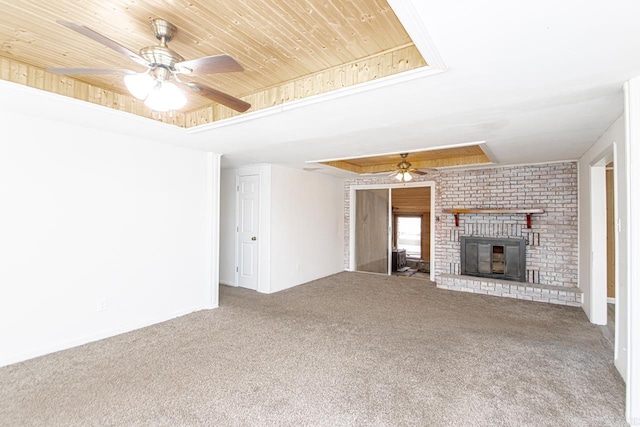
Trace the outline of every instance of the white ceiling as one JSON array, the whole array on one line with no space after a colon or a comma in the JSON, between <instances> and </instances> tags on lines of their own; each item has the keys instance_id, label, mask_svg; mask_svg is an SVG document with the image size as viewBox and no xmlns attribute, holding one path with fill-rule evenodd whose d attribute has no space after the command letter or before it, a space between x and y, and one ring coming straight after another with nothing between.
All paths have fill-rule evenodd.
<instances>
[{"instance_id":1,"label":"white ceiling","mask_svg":"<svg viewBox=\"0 0 640 427\"><path fill-rule=\"evenodd\" d=\"M484 141L497 164L516 164L578 159L623 111L623 82L640 74L640 0L537 1L494 0L490 2L464 1L396 0L390 2L419 48L426 29L446 65L447 71L430 75L419 71L342 93L260 111L199 128L186 130L101 107L68 100L69 108L63 112L48 110L46 100L37 109L25 99L24 111L64 120L71 116L75 122L146 137L156 140L224 154L225 166L259 163L273 163L301 167L308 161L407 151L480 141ZM415 13L410 22L402 15L413 8ZM44 98L58 98L57 94L40 94Z\"/></svg>"}]
</instances>

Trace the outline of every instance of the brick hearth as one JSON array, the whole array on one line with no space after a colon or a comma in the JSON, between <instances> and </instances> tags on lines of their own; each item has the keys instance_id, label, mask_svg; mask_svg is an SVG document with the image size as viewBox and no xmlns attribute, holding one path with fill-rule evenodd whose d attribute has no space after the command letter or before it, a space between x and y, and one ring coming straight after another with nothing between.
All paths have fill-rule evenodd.
<instances>
[{"instance_id":1,"label":"brick hearth","mask_svg":"<svg viewBox=\"0 0 640 427\"><path fill-rule=\"evenodd\" d=\"M580 306L582 302L582 292L579 288L536 284L495 279L482 278L460 275L442 274L439 281L436 286L439 288L444 289L505 297L570 306Z\"/></svg>"}]
</instances>

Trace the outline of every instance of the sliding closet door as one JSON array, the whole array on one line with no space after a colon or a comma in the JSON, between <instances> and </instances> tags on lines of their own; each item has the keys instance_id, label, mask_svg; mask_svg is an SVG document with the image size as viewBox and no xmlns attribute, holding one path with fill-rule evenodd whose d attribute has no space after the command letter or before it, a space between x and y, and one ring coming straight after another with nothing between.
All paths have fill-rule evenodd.
<instances>
[{"instance_id":1,"label":"sliding closet door","mask_svg":"<svg viewBox=\"0 0 640 427\"><path fill-rule=\"evenodd\" d=\"M389 189L375 189L373 190L356 190L355 247L355 265L357 271L388 274L389 257Z\"/></svg>"}]
</instances>

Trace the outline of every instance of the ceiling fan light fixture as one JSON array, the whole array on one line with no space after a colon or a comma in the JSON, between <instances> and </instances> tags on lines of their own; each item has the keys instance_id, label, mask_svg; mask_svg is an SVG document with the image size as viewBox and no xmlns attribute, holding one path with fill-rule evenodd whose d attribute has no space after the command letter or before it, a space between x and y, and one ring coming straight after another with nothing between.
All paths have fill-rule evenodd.
<instances>
[{"instance_id":1,"label":"ceiling fan light fixture","mask_svg":"<svg viewBox=\"0 0 640 427\"><path fill-rule=\"evenodd\" d=\"M127 88L132 95L137 99L144 100L148 97L154 86L155 80L147 72L142 74L129 74L124 77L124 82Z\"/></svg>"},{"instance_id":2,"label":"ceiling fan light fixture","mask_svg":"<svg viewBox=\"0 0 640 427\"><path fill-rule=\"evenodd\" d=\"M166 83L171 80L182 84L202 96L239 112L245 112L251 107L249 103L203 84L187 83L179 80L178 75L222 73L244 71L243 67L232 57L226 54L207 56L185 61L183 57L168 47L168 43L172 40L178 27L163 19L157 18L151 20L151 28L156 38L160 41L159 45L143 47L138 54L115 41L81 24L60 20L56 22L117 52L146 67L148 71L140 73L124 69L60 68L47 68L46 70L55 74L98 74L125 74L124 82L131 95L140 100L145 101L145 105L157 112L177 110L186 105L186 96L172 83Z\"/></svg>"},{"instance_id":3,"label":"ceiling fan light fixture","mask_svg":"<svg viewBox=\"0 0 640 427\"><path fill-rule=\"evenodd\" d=\"M396 180L403 182L407 182L411 181L413 177L409 171L401 171L395 176Z\"/></svg>"},{"instance_id":4,"label":"ceiling fan light fixture","mask_svg":"<svg viewBox=\"0 0 640 427\"><path fill-rule=\"evenodd\" d=\"M154 111L161 112L165 112L180 109L186 105L187 100L184 94L179 90L175 84L167 81L158 81L150 92L145 101L145 105Z\"/></svg>"}]
</instances>

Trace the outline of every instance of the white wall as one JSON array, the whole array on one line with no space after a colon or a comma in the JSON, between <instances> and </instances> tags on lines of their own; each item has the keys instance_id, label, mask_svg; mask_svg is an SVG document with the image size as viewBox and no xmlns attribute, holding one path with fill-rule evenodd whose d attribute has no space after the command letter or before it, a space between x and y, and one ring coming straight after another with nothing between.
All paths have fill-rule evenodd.
<instances>
[{"instance_id":1,"label":"white wall","mask_svg":"<svg viewBox=\"0 0 640 427\"><path fill-rule=\"evenodd\" d=\"M99 130L14 114L0 104L0 281L2 292L0 300L0 366L123 332L215 305L217 292L211 284L216 268L217 247L210 247L217 242L216 184L208 183L207 178L217 180L216 163L209 154ZM106 311L97 311L99 301L106 302Z\"/></svg>"},{"instance_id":2,"label":"white wall","mask_svg":"<svg viewBox=\"0 0 640 427\"><path fill-rule=\"evenodd\" d=\"M640 111L640 76L628 81L625 85L625 150L626 156L624 160L626 171L625 179L626 188L620 189L620 193L624 192L627 202L624 212L628 215L629 222L624 225L623 232L628 239L625 247L628 253L624 265L620 260L620 270L626 269L627 285L625 295L625 301L617 301L625 308L625 317L619 321L624 323L625 329L620 331L620 335L624 335L627 347L626 370L627 389L626 394L626 413L627 421L633 426L640 426L640 317L638 309L640 305L640 291L638 285L640 278L640 228L636 222L640 216L640 197L637 190L640 186L640 172L638 168L640 164Z\"/></svg>"},{"instance_id":3,"label":"white wall","mask_svg":"<svg viewBox=\"0 0 640 427\"><path fill-rule=\"evenodd\" d=\"M332 274L343 271L343 248L344 208L343 179L274 165L256 165L232 169L223 169L221 179L221 200L220 279L223 284L236 285L235 264L236 178L238 174L260 174L260 223L259 228L260 254L258 291L265 293L275 292Z\"/></svg>"},{"instance_id":4,"label":"white wall","mask_svg":"<svg viewBox=\"0 0 640 427\"><path fill-rule=\"evenodd\" d=\"M272 169L271 206L271 293L339 272L344 270L344 253L343 248L344 234L344 181L334 177L282 167L273 165Z\"/></svg>"},{"instance_id":5,"label":"white wall","mask_svg":"<svg viewBox=\"0 0 640 427\"><path fill-rule=\"evenodd\" d=\"M616 349L615 364L622 376L626 379L627 351L627 322L628 314L626 309L628 296L628 267L629 263L628 240L628 221L627 174L625 144L625 126L624 117L619 117L610 127L586 153L579 162L579 285L584 294L584 301L583 308L591 321L600 316L601 307L594 307L594 290L599 286L599 291L606 290L606 270L604 280L592 281L592 252L601 253L603 249L606 256L606 244L601 244L596 248L592 247L592 227L591 208L593 191L605 192L599 185L597 189L592 188L591 165L606 157L609 153L613 153L615 173L616 200L615 209L615 220L620 222L620 228L616 236L616 252L618 258L616 300L616 306L618 313L616 320L618 331L616 335ZM601 173L604 180L604 168ZM603 301L595 301L602 305ZM606 324L606 310L604 322Z\"/></svg>"},{"instance_id":6,"label":"white wall","mask_svg":"<svg viewBox=\"0 0 640 427\"><path fill-rule=\"evenodd\" d=\"M235 268L236 258L236 232L235 228L236 216L236 175L237 169L230 169L226 168L221 170L220 183L220 284L236 286L236 272Z\"/></svg>"}]
</instances>

